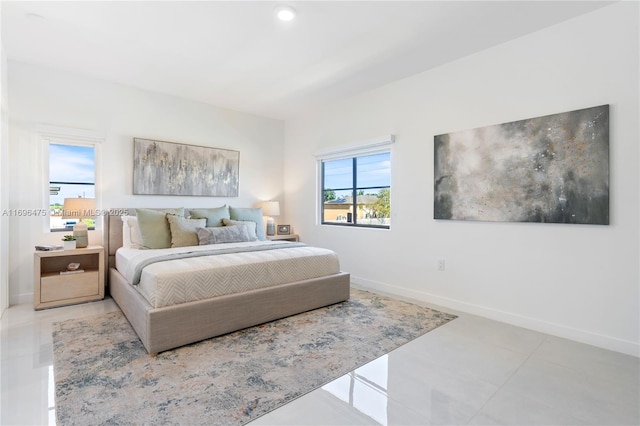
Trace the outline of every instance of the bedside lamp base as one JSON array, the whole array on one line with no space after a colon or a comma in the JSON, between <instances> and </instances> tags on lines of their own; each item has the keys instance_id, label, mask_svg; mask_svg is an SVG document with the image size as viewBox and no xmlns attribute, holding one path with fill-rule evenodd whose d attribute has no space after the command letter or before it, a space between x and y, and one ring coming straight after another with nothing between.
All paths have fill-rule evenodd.
<instances>
[{"instance_id":1,"label":"bedside lamp base","mask_svg":"<svg viewBox=\"0 0 640 426\"><path fill-rule=\"evenodd\" d=\"M80 221L74 225L73 230L73 235L76 239L76 248L86 248L88 245L88 227L84 222Z\"/></svg>"},{"instance_id":2,"label":"bedside lamp base","mask_svg":"<svg viewBox=\"0 0 640 426\"><path fill-rule=\"evenodd\" d=\"M272 217L267 220L267 234L268 236L272 236L275 235L275 223Z\"/></svg>"}]
</instances>

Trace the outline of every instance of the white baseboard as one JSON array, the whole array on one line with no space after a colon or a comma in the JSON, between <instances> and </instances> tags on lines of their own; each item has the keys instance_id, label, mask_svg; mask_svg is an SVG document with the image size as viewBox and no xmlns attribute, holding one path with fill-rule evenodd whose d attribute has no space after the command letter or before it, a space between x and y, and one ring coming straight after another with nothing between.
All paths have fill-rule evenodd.
<instances>
[{"instance_id":1,"label":"white baseboard","mask_svg":"<svg viewBox=\"0 0 640 426\"><path fill-rule=\"evenodd\" d=\"M428 293L357 277L351 275L351 282L363 288L405 297L475 315L555 336L564 338L637 357L640 357L640 344L634 342L616 338L541 320L512 313L435 295Z\"/></svg>"},{"instance_id":2,"label":"white baseboard","mask_svg":"<svg viewBox=\"0 0 640 426\"><path fill-rule=\"evenodd\" d=\"M11 306L22 304L29 304L29 303L33 304L34 294L32 293L27 293L25 294L15 295L11 297L10 303L10 307Z\"/></svg>"}]
</instances>

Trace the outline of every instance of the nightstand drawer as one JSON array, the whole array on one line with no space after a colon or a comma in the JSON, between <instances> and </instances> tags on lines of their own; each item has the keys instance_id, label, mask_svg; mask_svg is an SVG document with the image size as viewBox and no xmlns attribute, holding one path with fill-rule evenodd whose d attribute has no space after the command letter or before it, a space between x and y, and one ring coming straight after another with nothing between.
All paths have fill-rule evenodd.
<instances>
[{"instance_id":1,"label":"nightstand drawer","mask_svg":"<svg viewBox=\"0 0 640 426\"><path fill-rule=\"evenodd\" d=\"M98 269L93 271L86 271L81 273L61 275L61 274L44 276L41 279L40 302L43 303L67 299L71 299L90 296L96 296L100 294L100 282Z\"/></svg>"}]
</instances>

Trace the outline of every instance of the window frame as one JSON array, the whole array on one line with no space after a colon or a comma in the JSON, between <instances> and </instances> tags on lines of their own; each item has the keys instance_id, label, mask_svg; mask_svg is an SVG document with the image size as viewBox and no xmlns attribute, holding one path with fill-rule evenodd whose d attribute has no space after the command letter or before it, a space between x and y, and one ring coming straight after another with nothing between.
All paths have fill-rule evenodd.
<instances>
[{"instance_id":1,"label":"window frame","mask_svg":"<svg viewBox=\"0 0 640 426\"><path fill-rule=\"evenodd\" d=\"M357 192L360 190L375 189L387 189L391 190L392 176L390 176L389 186L379 187L358 187L357 176L357 158L384 153L388 153L390 161L393 162L392 146L395 142L395 136L391 134L364 142L327 149L316 154L317 166L317 186L318 190L316 195L317 205L317 212L316 223L320 225L337 226L342 226L356 228L381 229L389 230L392 225L361 224L357 223L357 213L354 215L352 222L328 222L324 220L324 191L325 163L331 161L348 159L352 159L352 187L343 189L337 188L330 188L335 191L349 190L352 191L352 211L357 212ZM390 212L390 220L392 216Z\"/></svg>"},{"instance_id":2,"label":"window frame","mask_svg":"<svg viewBox=\"0 0 640 426\"><path fill-rule=\"evenodd\" d=\"M95 131L47 126L38 126L38 134L41 144L43 153L41 170L43 171L42 182L43 182L42 199L41 204L47 213L43 218L43 232L48 233L68 232L68 229L51 229L51 217L49 213L50 205L50 185L49 164L50 160L49 149L50 144L68 145L90 147L94 149L94 190L96 209L99 212L101 204L101 146L104 138ZM95 226L89 230L97 230L101 229L101 216L97 215L95 221Z\"/></svg>"}]
</instances>

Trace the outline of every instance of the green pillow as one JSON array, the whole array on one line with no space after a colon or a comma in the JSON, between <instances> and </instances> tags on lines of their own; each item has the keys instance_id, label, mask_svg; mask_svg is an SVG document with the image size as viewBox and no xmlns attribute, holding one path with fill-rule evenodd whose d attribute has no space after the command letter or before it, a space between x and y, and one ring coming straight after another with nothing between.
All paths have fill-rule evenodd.
<instances>
[{"instance_id":1,"label":"green pillow","mask_svg":"<svg viewBox=\"0 0 640 426\"><path fill-rule=\"evenodd\" d=\"M225 205L220 207L215 208L199 209L190 209L189 212L191 218L203 218L207 219L207 223L206 227L219 227L223 226L222 221L224 219L230 219L230 214L228 206Z\"/></svg>"},{"instance_id":2,"label":"green pillow","mask_svg":"<svg viewBox=\"0 0 640 426\"><path fill-rule=\"evenodd\" d=\"M264 223L263 218L262 208L239 208L229 207L230 215L230 219L240 221L251 221L256 223L256 233L258 240L264 241L267 240L266 236Z\"/></svg>"},{"instance_id":3,"label":"green pillow","mask_svg":"<svg viewBox=\"0 0 640 426\"><path fill-rule=\"evenodd\" d=\"M166 217L166 213L174 214L180 216L184 216L184 208L166 209L162 210L146 209L136 209L136 214L141 235L143 248L148 249L158 249L171 247L171 234L169 224Z\"/></svg>"}]
</instances>

